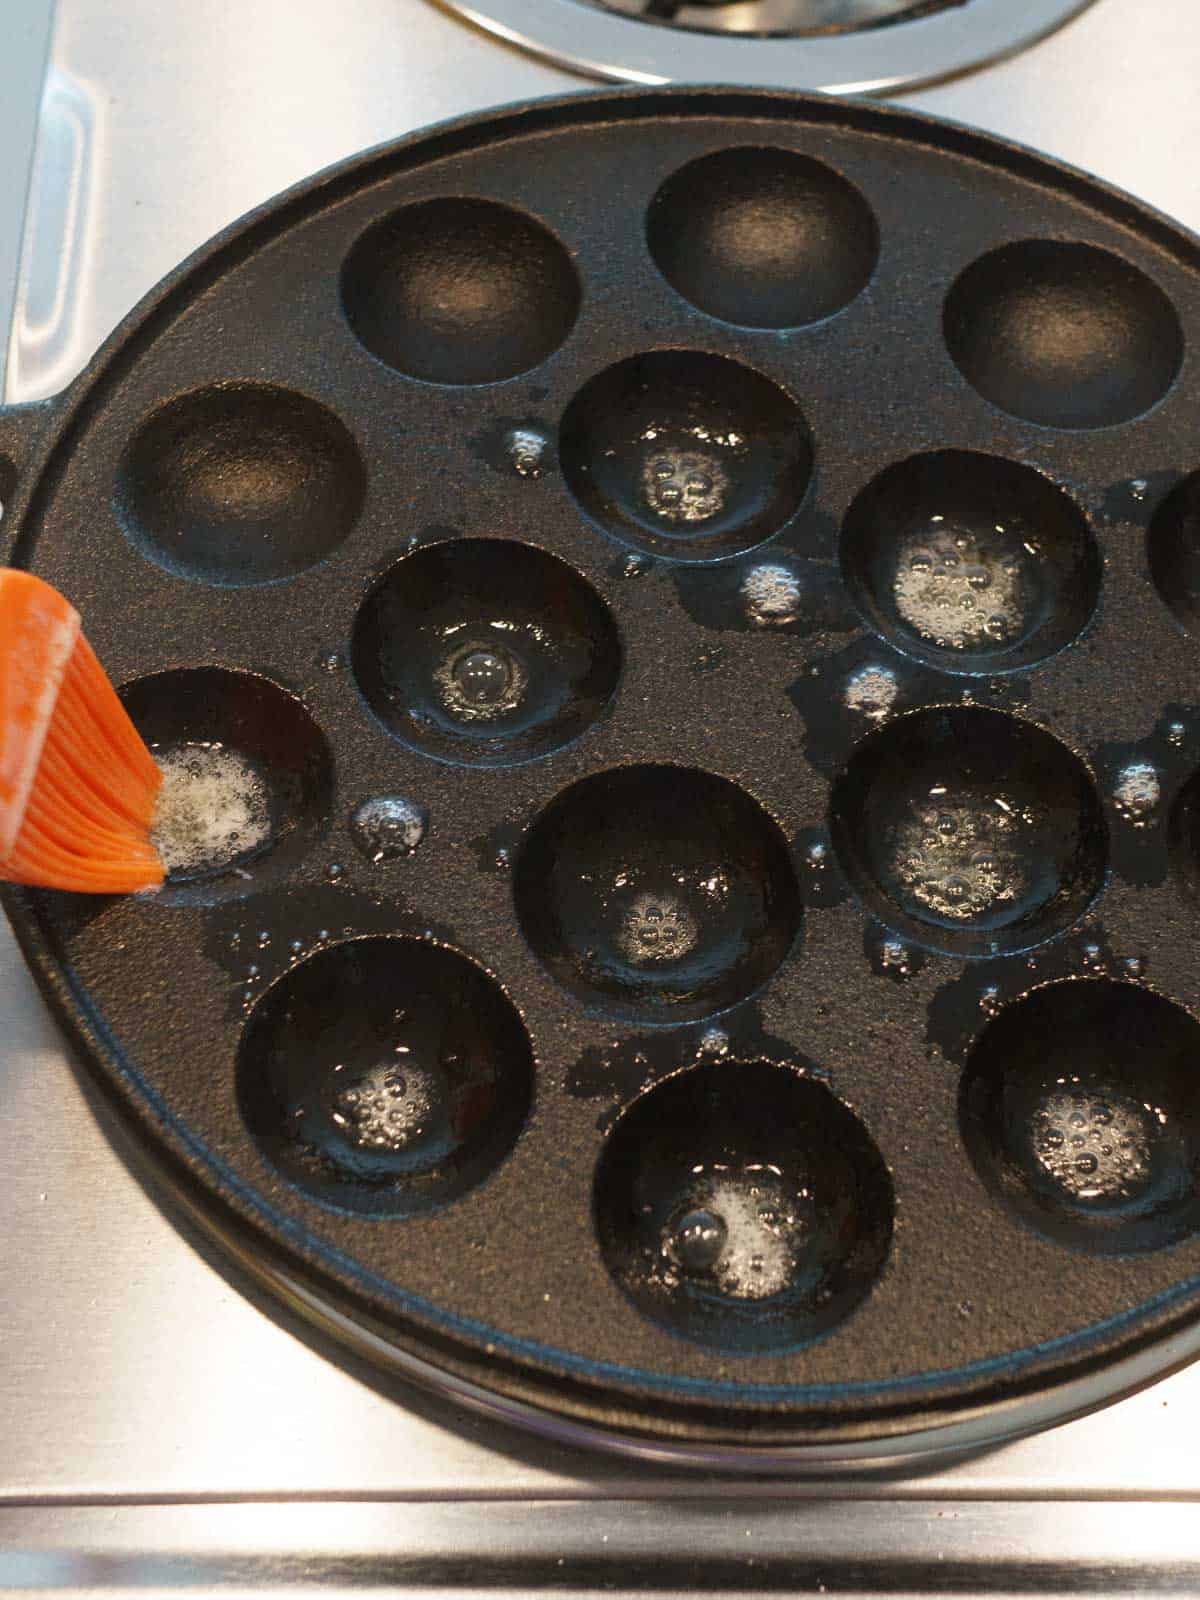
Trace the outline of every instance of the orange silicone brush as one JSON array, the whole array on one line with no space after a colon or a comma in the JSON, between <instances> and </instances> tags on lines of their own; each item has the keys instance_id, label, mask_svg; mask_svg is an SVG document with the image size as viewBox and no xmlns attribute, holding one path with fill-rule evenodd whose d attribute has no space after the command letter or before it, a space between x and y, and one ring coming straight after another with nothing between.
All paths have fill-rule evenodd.
<instances>
[{"instance_id":1,"label":"orange silicone brush","mask_svg":"<svg viewBox=\"0 0 1200 1600\"><path fill-rule=\"evenodd\" d=\"M79 615L64 597L38 577L23 571L0 569L0 879L95 894L130 892L162 884L165 871L150 836L162 776L81 631Z\"/></svg>"}]
</instances>

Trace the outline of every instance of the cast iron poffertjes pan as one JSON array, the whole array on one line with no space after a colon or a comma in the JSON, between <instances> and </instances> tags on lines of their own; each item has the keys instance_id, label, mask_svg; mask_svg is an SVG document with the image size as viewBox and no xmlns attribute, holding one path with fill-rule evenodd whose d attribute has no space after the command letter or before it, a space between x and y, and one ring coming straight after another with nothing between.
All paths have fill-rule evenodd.
<instances>
[{"instance_id":1,"label":"cast iron poffertjes pan","mask_svg":"<svg viewBox=\"0 0 1200 1600\"><path fill-rule=\"evenodd\" d=\"M191 1203L235 1247L362 1341L508 1408L679 1449L849 1448L987 1415L1171 1349L1200 1311L1200 672L1200 251L1176 226L1079 174L983 135L873 105L717 89L585 94L445 125L322 174L229 230L147 298L61 398L0 416L7 555L67 592L145 736L165 758L248 773L243 845L155 895L106 900L9 891L5 903L29 961L87 1068Z\"/></svg>"}]
</instances>

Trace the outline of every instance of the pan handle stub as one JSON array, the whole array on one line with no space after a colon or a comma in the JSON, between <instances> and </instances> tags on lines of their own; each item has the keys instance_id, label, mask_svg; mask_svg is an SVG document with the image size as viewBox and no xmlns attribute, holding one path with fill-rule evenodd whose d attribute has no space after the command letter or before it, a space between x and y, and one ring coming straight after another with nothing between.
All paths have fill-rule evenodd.
<instances>
[{"instance_id":1,"label":"pan handle stub","mask_svg":"<svg viewBox=\"0 0 1200 1600\"><path fill-rule=\"evenodd\" d=\"M0 407L0 518L7 522L7 514L15 499L20 475L32 459L37 441L56 408L56 400L50 399L9 407Z\"/></svg>"}]
</instances>

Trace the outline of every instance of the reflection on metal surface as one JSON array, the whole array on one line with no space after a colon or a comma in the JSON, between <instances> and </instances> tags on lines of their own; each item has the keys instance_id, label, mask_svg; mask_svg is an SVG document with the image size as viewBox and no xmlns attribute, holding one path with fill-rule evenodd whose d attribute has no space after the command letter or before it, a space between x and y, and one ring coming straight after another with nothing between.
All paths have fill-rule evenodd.
<instances>
[{"instance_id":1,"label":"reflection on metal surface","mask_svg":"<svg viewBox=\"0 0 1200 1600\"><path fill-rule=\"evenodd\" d=\"M1093 0L974 0L947 5L938 0L900 5L894 0L800 0L749 0L728 6L675 0L438 0L496 36L556 62L597 77L637 83L694 82L809 88L842 93L885 93L945 79L1029 47L1086 8ZM835 19L834 25L815 26L821 11ZM806 26L796 26L797 16L810 18Z\"/></svg>"},{"instance_id":2,"label":"reflection on metal surface","mask_svg":"<svg viewBox=\"0 0 1200 1600\"><path fill-rule=\"evenodd\" d=\"M584 1600L602 1593L676 1600L703 1595L825 1593L845 1577L855 1595L929 1596L949 1594L996 1597L1038 1594L1153 1596L1196 1594L1200 1581L1195 1505L1140 1504L1116 1507L1073 1502L1005 1505L917 1498L880 1511L836 1500L806 1505L776 1497L754 1504L705 1487L671 1518L655 1505L620 1496L569 1505L537 1498L528 1503L145 1506L81 1508L67 1519L51 1507L0 1512L0 1584L7 1590L122 1596L157 1594L322 1594L335 1591L458 1600L552 1592L557 1600Z\"/></svg>"},{"instance_id":3,"label":"reflection on metal surface","mask_svg":"<svg viewBox=\"0 0 1200 1600\"><path fill-rule=\"evenodd\" d=\"M585 0L590 4L649 22L713 33L782 37L806 37L863 30L932 13L956 5L965 5L969 0Z\"/></svg>"},{"instance_id":4,"label":"reflection on metal surface","mask_svg":"<svg viewBox=\"0 0 1200 1600\"><path fill-rule=\"evenodd\" d=\"M39 119L36 154L28 201L25 240L18 286L18 305L11 332L7 375L9 388L32 400L58 393L91 353L83 320L86 314L89 239L100 144L100 111L96 94L59 68L52 68L47 76Z\"/></svg>"},{"instance_id":5,"label":"reflection on metal surface","mask_svg":"<svg viewBox=\"0 0 1200 1600\"><path fill-rule=\"evenodd\" d=\"M21 5L7 7L0 30L0 244L0 383L4 376L7 338L15 299L22 240L22 221L25 213L50 36L53 0L21 0Z\"/></svg>"}]
</instances>

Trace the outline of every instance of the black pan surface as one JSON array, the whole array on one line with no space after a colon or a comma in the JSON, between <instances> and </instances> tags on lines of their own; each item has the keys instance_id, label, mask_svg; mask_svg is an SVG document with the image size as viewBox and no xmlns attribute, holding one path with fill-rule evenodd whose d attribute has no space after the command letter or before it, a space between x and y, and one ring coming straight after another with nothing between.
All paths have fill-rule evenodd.
<instances>
[{"instance_id":1,"label":"black pan surface","mask_svg":"<svg viewBox=\"0 0 1200 1600\"><path fill-rule=\"evenodd\" d=\"M1107 1366L1185 1326L1200 1304L1200 974L1196 963L1200 698L1194 635L1199 601L1200 253L1175 226L1078 174L979 134L870 105L718 89L588 94L443 126L317 177L229 230L154 292L56 401L0 416L8 557L66 590L147 738L165 755L253 774L233 860L124 901L8 891L5 904L28 958L91 1075L216 1225L396 1348L508 1400L655 1440L780 1445L883 1437L951 1420Z\"/></svg>"}]
</instances>

